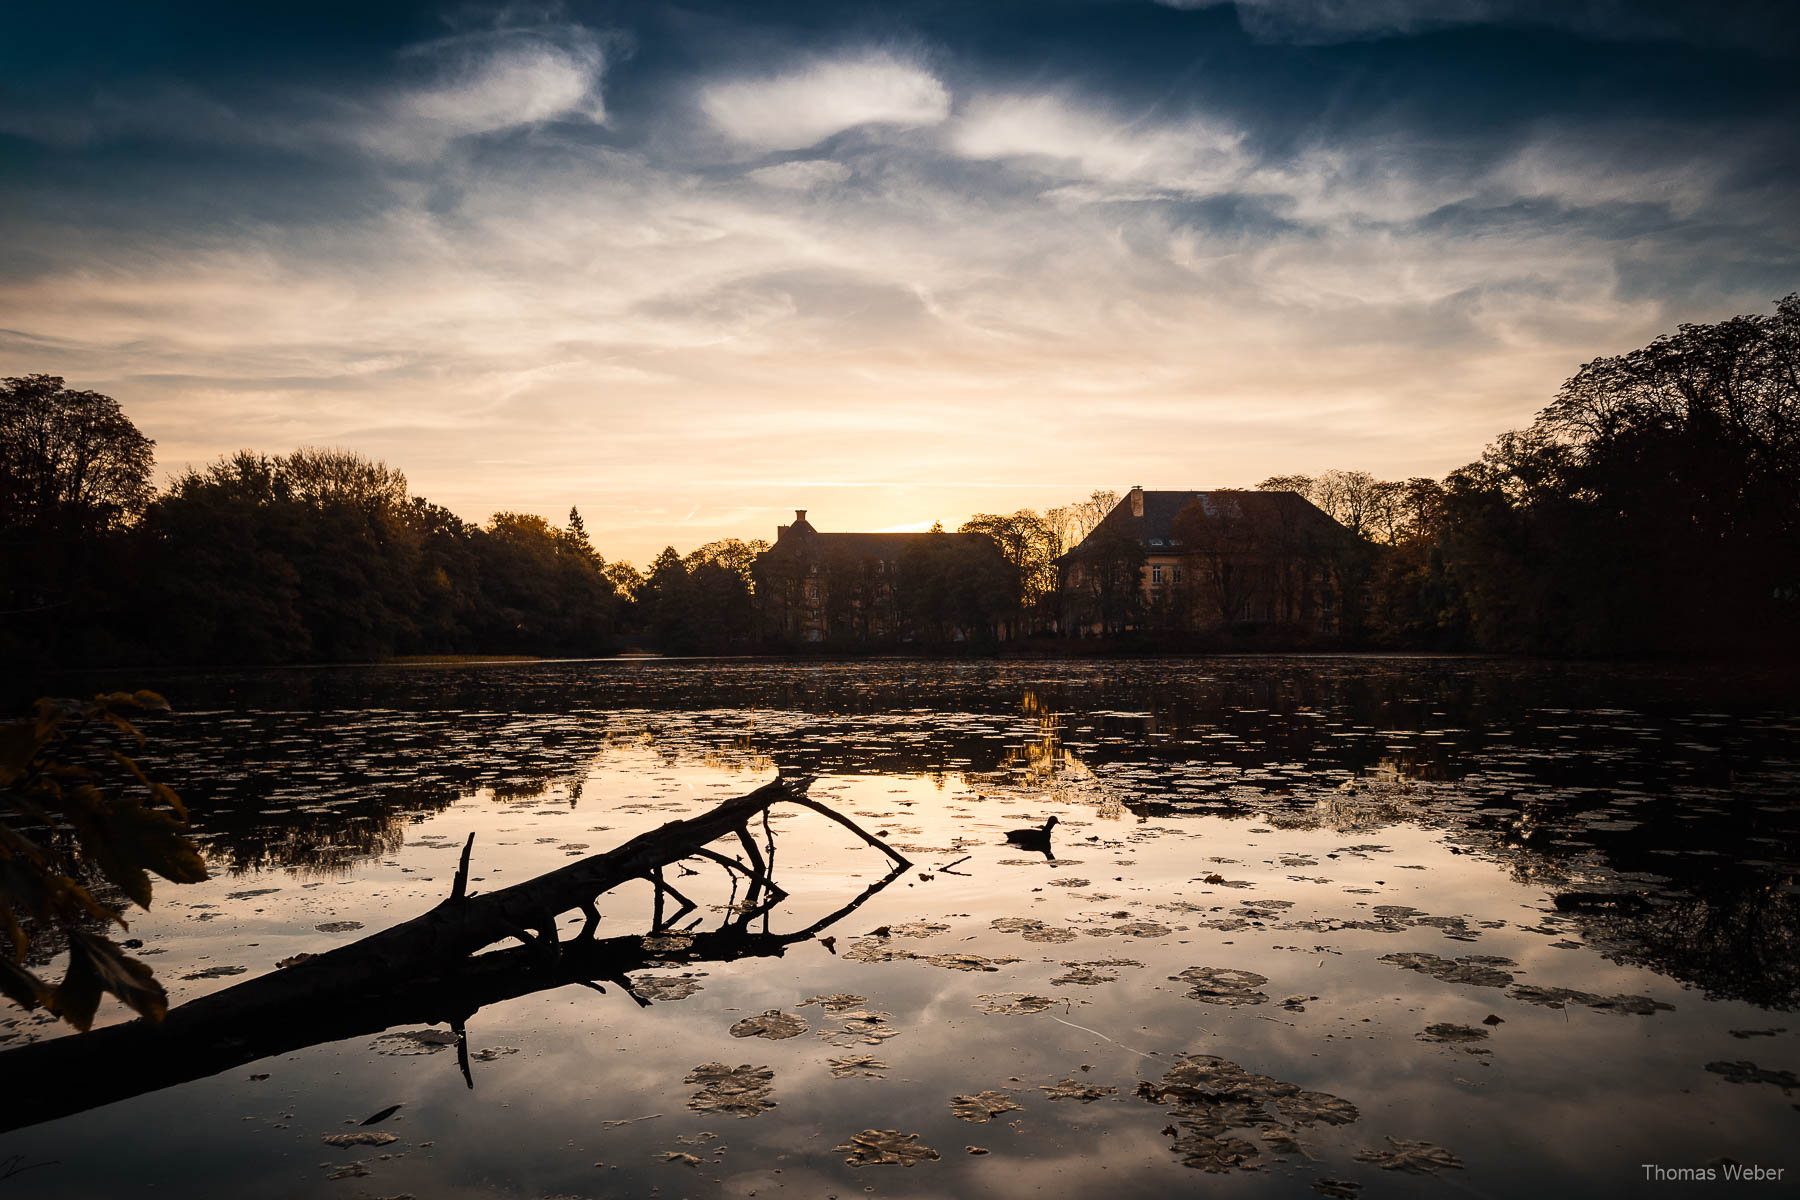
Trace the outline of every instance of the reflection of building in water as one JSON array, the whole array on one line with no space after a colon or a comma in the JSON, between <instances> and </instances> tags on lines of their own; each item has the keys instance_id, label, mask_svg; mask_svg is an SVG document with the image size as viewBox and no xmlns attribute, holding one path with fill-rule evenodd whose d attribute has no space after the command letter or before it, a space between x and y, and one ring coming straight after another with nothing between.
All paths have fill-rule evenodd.
<instances>
[{"instance_id":1,"label":"reflection of building in water","mask_svg":"<svg viewBox=\"0 0 1800 1200\"><path fill-rule=\"evenodd\" d=\"M1078 804L1092 808L1100 818L1117 819L1124 813L1122 799L1061 742L1062 716L1046 707L1033 689L1026 688L1021 696L1021 711L1035 721L1035 730L1016 745L1009 745L991 773L965 773L965 780L973 787L1007 791L1040 793L1044 802Z\"/></svg>"}]
</instances>

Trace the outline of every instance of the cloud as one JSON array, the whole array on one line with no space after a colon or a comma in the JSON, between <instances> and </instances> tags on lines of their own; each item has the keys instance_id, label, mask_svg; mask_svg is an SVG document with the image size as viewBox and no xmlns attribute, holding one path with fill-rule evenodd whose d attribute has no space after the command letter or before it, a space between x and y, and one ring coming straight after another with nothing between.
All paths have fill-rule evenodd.
<instances>
[{"instance_id":1,"label":"cloud","mask_svg":"<svg viewBox=\"0 0 1800 1200\"><path fill-rule=\"evenodd\" d=\"M794 43L784 69L757 79L711 71L694 104L669 102L694 68L620 67L621 43L573 25L473 33L382 56L391 72L324 94L276 79L237 91L166 82L138 115L133 146L73 147L29 150L44 167L0 183L0 235L22 251L0 282L1 353L11 374L45 369L118 396L172 467L239 447L347 444L401 466L421 492L473 519L503 507L559 517L577 502L597 530L642 528L604 550L641 561L667 541L768 535L767 522L679 526L680 516L802 508L823 480L887 481L833 501L833 528L876 528L916 516L1058 504L1088 486L1248 484L1283 471L1357 465L1391 476L1441 473L1471 459L1495 432L1524 423L1584 358L1641 344L1676 321L1761 309L1798 265L1785 109L1676 121L1536 110L1453 130L1402 105L1371 121L1354 106L1314 119L1351 84L1298 87L1287 126L1244 98L1169 85L1148 96L1100 73L987 71L965 59L939 74L892 52L818 57ZM813 145L855 126L912 131Z\"/></svg>"},{"instance_id":2,"label":"cloud","mask_svg":"<svg viewBox=\"0 0 1800 1200\"><path fill-rule=\"evenodd\" d=\"M1123 198L1144 199L1143 187L1186 193L1211 194L1233 182L1249 163L1241 149L1242 133L1199 118L1170 123L1121 120L1054 95L988 95L975 100L955 120L948 137L953 152L970 159L1026 160L1043 173L1119 185L1135 185L1122 193Z\"/></svg>"},{"instance_id":3,"label":"cloud","mask_svg":"<svg viewBox=\"0 0 1800 1200\"><path fill-rule=\"evenodd\" d=\"M716 127L734 140L762 150L802 150L844 130L872 124L913 128L941 123L951 111L949 90L924 67L879 51L859 56L817 61L779 75L712 84L701 93L701 109Z\"/></svg>"},{"instance_id":4,"label":"cloud","mask_svg":"<svg viewBox=\"0 0 1800 1200\"><path fill-rule=\"evenodd\" d=\"M364 89L328 94L288 87L255 87L227 102L190 83L157 83L119 91L102 89L76 107L37 102L0 115L0 130L52 145L75 146L139 139L316 153L349 146L388 159L416 162L434 158L459 139L495 134L559 119L601 124L607 117L601 92L610 50L620 39L577 25L550 25L530 28L489 30L405 47L397 54L398 77Z\"/></svg>"},{"instance_id":5,"label":"cloud","mask_svg":"<svg viewBox=\"0 0 1800 1200\"><path fill-rule=\"evenodd\" d=\"M403 57L422 77L378 96L368 106L366 120L349 122L354 138L372 150L397 158L431 157L457 138L490 134L563 118L601 124L606 116L601 89L607 63L606 40L578 25L524 31L506 30L464 36L410 48Z\"/></svg>"},{"instance_id":6,"label":"cloud","mask_svg":"<svg viewBox=\"0 0 1800 1200\"><path fill-rule=\"evenodd\" d=\"M830 160L803 160L778 164L748 171L748 177L768 187L790 190L805 190L843 182L851 176L852 170L848 165Z\"/></svg>"}]
</instances>

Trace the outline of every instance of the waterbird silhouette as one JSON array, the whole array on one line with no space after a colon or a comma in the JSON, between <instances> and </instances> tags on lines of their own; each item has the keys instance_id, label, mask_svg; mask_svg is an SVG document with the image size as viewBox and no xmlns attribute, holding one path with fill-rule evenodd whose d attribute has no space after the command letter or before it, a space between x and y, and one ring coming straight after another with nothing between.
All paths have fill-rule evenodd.
<instances>
[{"instance_id":1,"label":"waterbird silhouette","mask_svg":"<svg viewBox=\"0 0 1800 1200\"><path fill-rule=\"evenodd\" d=\"M1058 818L1052 814L1041 828L1036 827L1010 830L1005 835L1006 842L1028 849L1040 851L1048 855L1050 851L1050 840L1052 827L1057 823Z\"/></svg>"}]
</instances>

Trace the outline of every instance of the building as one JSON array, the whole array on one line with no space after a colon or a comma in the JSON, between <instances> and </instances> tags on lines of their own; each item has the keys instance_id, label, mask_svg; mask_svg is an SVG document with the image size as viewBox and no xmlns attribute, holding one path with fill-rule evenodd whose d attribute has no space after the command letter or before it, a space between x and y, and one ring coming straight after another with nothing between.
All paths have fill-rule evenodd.
<instances>
[{"instance_id":1,"label":"building","mask_svg":"<svg viewBox=\"0 0 1800 1200\"><path fill-rule=\"evenodd\" d=\"M1017 573L985 534L932 532L910 533L819 532L806 518L806 510L796 510L793 524L778 526L775 543L757 559L754 570L765 635L793 642L949 642L999 639L1009 634L1017 602Z\"/></svg>"},{"instance_id":2,"label":"building","mask_svg":"<svg viewBox=\"0 0 1800 1200\"><path fill-rule=\"evenodd\" d=\"M1150 490L1135 486L1062 561L1065 627L1070 633L1095 634L1145 628L1199 630L1252 626L1277 627L1305 634L1331 634L1340 631L1342 564L1359 543L1354 535L1299 494L1289 491L1209 490Z\"/></svg>"}]
</instances>

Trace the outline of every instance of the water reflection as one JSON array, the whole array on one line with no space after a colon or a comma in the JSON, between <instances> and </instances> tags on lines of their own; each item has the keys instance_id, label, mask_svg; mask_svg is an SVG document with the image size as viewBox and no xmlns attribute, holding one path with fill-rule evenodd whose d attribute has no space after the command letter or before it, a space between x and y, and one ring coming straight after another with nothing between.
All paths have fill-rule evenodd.
<instances>
[{"instance_id":1,"label":"water reflection","mask_svg":"<svg viewBox=\"0 0 1800 1200\"><path fill-rule=\"evenodd\" d=\"M492 848L487 887L571 861L781 768L817 772L830 798L919 862L823 942L779 958L683 964L665 969L666 1002L593 1008L582 989L520 991L481 1010L489 1050L473 1100L441 1057L427 1076L355 1039L278 1060L291 1084L278 1101L233 1072L171 1092L222 1132L173 1135L156 1153L209 1154L246 1115L281 1154L306 1162L317 1134L405 1098L412 1158L377 1164L381 1192L472 1195L471 1180L514 1179L516 1194L834 1192L886 1180L829 1153L870 1128L914 1135L941 1154L903 1176L931 1194L1003 1194L1040 1186L1155 1196L1192 1187L1187 1159L1224 1165L1243 1194L1291 1194L1318 1178L1363 1180L1366 1194L1407 1194L1415 1185L1380 1159L1442 1146L1463 1164L1445 1171L1487 1194L1627 1190L1643 1155L1752 1158L1792 1116L1779 1085L1796 1044L1787 1010L1800 1002L1795 933L1797 713L1789 684L1692 672L1456 661L1250 659L1056 664L550 664L461 672L358 671L194 677L167 689L182 711L154 733L218 860L258 879L165 894L140 931L185 997L231 982L202 977L213 966L263 971L282 956L328 948L346 918L376 929L437 902L466 830ZM843 1047L841 1021L780 1042L731 1035L746 1016L852 994L892 1041ZM8 1144L69 1161L69 1146L157 1120L147 1099L54 1124ZM684 1107L698 1080L724 1080L745 1061L775 1107L729 1125ZM851 895L872 882L833 836L784 861L812 894ZM1301 1092L1335 1098L1363 1114L1345 1125L1300 1121L1278 1104ZM1202 1055L1252 1080L1214 1103L1195 1104ZM1055 859L1005 846L1003 832L1055 816ZM977 1127L955 1114L950 1099L994 1093L1022 1107ZM39 1193L105 1192L95 1164ZM742 893L691 894L699 911L730 913ZM223 1169L193 1194L233 1194L242 1178Z\"/></svg>"},{"instance_id":2,"label":"water reflection","mask_svg":"<svg viewBox=\"0 0 1800 1200\"><path fill-rule=\"evenodd\" d=\"M1599 911L1568 914L1616 952L1723 994L1790 1006L1800 999L1793 974L1794 874L1800 871L1796 704L1781 680L1691 671L1425 660L1282 659L1192 662L761 664L750 663L544 664L447 671L368 669L185 677L168 689L182 712L157 731L162 771L198 810L210 857L234 873L287 867L320 878L396 852L411 814L439 811L473 790L500 800L580 802L582 781L611 748L630 746L731 769L915 776L1087 807L1103 818L1209 812L1296 827L1372 830L1399 821L1452 830L1464 847L1551 891L1598 890L1623 898Z\"/></svg>"}]
</instances>

